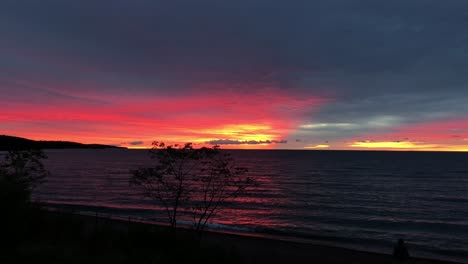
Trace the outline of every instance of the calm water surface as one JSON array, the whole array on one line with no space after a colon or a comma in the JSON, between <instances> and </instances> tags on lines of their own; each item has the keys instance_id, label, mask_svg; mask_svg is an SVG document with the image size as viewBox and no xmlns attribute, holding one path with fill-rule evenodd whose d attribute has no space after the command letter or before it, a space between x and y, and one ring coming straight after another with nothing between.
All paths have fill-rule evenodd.
<instances>
[{"instance_id":1,"label":"calm water surface","mask_svg":"<svg viewBox=\"0 0 468 264\"><path fill-rule=\"evenodd\" d=\"M249 168L251 176L260 182L260 187L248 197L228 204L210 223L211 229L300 241L310 241L372 251L391 253L393 243L400 237L408 241L410 252L414 255L468 262L468 153L373 152L318 151L231 151L239 164ZM106 150L49 150L46 165L52 174L46 183L36 191L35 197L49 203L52 207L69 208L82 213L98 213L116 217L128 217L161 223L167 221L158 204L145 199L129 185L129 170L152 164L147 151L137 150L110 149Z\"/></svg>"}]
</instances>

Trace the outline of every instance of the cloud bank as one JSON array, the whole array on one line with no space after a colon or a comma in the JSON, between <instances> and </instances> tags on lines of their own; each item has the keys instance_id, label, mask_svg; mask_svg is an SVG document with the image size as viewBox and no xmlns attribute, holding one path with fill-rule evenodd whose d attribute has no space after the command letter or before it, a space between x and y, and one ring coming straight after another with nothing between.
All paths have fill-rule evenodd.
<instances>
[{"instance_id":1,"label":"cloud bank","mask_svg":"<svg viewBox=\"0 0 468 264\"><path fill-rule=\"evenodd\" d=\"M222 1L202 0L194 2L178 1L119 0L87 1L17 1L7 0L0 3L0 106L0 132L38 139L57 139L116 144L140 138L146 143L158 138L168 141L208 142L226 138L236 141L263 141L287 138L300 139L281 144L268 144L273 147L299 148L318 145L328 141L333 148L347 149L355 138L369 140L407 129L411 135L411 127L432 126L454 119L463 128L468 114L468 30L468 2L427 0L363 1L328 0L312 1ZM439 135L439 143L459 145L448 132ZM418 130L426 145L434 143L430 131ZM244 130L232 129L243 125Z\"/></svg>"}]
</instances>

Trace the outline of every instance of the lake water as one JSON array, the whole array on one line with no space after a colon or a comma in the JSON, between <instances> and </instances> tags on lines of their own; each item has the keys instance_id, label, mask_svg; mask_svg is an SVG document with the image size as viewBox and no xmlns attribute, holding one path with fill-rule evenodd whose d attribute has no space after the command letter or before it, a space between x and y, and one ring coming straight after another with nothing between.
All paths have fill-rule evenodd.
<instances>
[{"instance_id":1,"label":"lake water","mask_svg":"<svg viewBox=\"0 0 468 264\"><path fill-rule=\"evenodd\" d=\"M398 238L406 239L411 255L459 261L468 263L468 153L392 152L308 151L277 150L273 151L247 150L230 151L239 165L249 168L249 174L261 184L248 198L229 203L210 223L210 229L283 239L336 245L362 250L391 253L393 245ZM130 169L151 165L147 150L108 149L104 150L46 150L49 157L45 164L52 173L47 182L35 191L35 197L49 203L51 207L69 208L82 213L92 214L97 213L115 217L139 219L159 223L167 221L158 203L145 199L129 185Z\"/></svg>"}]
</instances>

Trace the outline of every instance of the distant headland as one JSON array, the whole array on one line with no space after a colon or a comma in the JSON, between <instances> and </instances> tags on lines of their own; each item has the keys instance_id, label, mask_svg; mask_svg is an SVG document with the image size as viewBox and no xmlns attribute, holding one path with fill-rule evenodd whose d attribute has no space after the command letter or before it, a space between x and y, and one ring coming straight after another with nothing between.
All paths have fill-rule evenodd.
<instances>
[{"instance_id":1,"label":"distant headland","mask_svg":"<svg viewBox=\"0 0 468 264\"><path fill-rule=\"evenodd\" d=\"M122 148L116 146L97 144L84 144L75 142L63 141L38 141L14 136L0 135L0 151L14 150L31 149L95 149L118 148Z\"/></svg>"}]
</instances>

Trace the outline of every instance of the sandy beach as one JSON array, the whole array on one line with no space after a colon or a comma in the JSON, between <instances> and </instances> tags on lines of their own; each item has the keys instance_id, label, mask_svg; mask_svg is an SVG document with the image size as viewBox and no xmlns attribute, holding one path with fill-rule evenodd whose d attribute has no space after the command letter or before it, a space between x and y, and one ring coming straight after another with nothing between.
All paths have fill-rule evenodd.
<instances>
[{"instance_id":1,"label":"sandy beach","mask_svg":"<svg viewBox=\"0 0 468 264\"><path fill-rule=\"evenodd\" d=\"M284 241L251 237L224 234L208 233L205 238L205 242L214 245L221 244L225 247L232 248L237 248L243 258L243 263L310 263L392 263L392 256L390 255L369 252L359 251L336 247L312 244L288 242ZM412 258L410 263L419 264L430 264L454 263L427 259Z\"/></svg>"},{"instance_id":2,"label":"sandy beach","mask_svg":"<svg viewBox=\"0 0 468 264\"><path fill-rule=\"evenodd\" d=\"M242 235L228 234L213 232L205 232L202 240L201 247L210 251L218 251L227 252L229 256L235 256L234 263L334 263L364 263L393 263L393 259L391 255L392 249L389 247L389 254L384 254L354 250L338 247L306 243L298 243L258 237L251 237ZM85 227L89 230L104 228L110 228L117 232L126 232L130 229L135 228L142 228L156 233L166 229L166 227L145 223L127 221L94 216L74 215L85 223ZM457 262L452 262L418 258L411 258L409 263L418 264L454 264ZM192 230L180 229L179 234L183 236L189 236L193 234Z\"/></svg>"}]
</instances>

